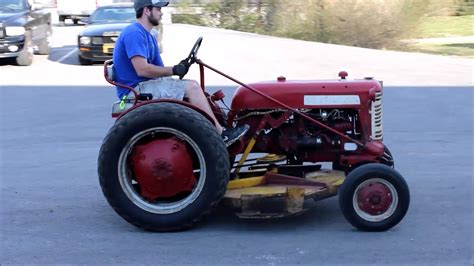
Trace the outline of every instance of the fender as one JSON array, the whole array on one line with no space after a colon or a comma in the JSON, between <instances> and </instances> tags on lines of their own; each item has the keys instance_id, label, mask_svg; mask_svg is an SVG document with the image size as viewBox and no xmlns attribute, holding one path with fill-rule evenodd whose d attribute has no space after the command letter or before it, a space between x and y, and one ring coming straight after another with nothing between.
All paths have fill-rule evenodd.
<instances>
[{"instance_id":1,"label":"fender","mask_svg":"<svg viewBox=\"0 0 474 266\"><path fill-rule=\"evenodd\" d=\"M119 115L116 120L117 121L125 115L131 111L143 106L151 104L157 104L166 102L167 103L173 103L182 105L192 109L196 111L205 117L216 127L214 119L208 114L198 107L188 102L172 99L158 99L156 100L152 100L141 102L139 102Z\"/></svg>"}]
</instances>

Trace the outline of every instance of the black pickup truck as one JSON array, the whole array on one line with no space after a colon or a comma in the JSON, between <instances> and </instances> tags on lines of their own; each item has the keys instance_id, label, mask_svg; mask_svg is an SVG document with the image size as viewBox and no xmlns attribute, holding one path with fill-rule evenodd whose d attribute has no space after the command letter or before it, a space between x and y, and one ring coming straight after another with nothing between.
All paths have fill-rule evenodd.
<instances>
[{"instance_id":1,"label":"black pickup truck","mask_svg":"<svg viewBox=\"0 0 474 266\"><path fill-rule=\"evenodd\" d=\"M51 13L42 8L42 4L30 4L28 0L0 0L0 58L14 58L18 65L26 66L32 64L34 51L36 50L38 54L49 54L50 50L50 43L52 31L51 18Z\"/></svg>"}]
</instances>

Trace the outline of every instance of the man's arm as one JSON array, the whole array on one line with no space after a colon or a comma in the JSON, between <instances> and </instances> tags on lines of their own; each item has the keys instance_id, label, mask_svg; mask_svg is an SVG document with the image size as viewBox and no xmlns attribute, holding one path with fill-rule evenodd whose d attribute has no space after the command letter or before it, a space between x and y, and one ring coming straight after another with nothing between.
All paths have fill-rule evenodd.
<instances>
[{"instance_id":1,"label":"man's arm","mask_svg":"<svg viewBox=\"0 0 474 266\"><path fill-rule=\"evenodd\" d=\"M151 64L149 64L145 58L140 56L134 56L131 60L135 70L139 76L149 78L156 78L161 77L172 76L173 75L173 71L172 67L162 67Z\"/></svg>"}]
</instances>

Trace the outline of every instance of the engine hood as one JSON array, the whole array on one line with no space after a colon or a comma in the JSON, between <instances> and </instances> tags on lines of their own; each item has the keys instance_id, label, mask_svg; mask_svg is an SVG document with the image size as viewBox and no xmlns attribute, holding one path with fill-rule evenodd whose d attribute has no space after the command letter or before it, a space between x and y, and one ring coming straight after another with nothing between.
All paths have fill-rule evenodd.
<instances>
[{"instance_id":1,"label":"engine hood","mask_svg":"<svg viewBox=\"0 0 474 266\"><path fill-rule=\"evenodd\" d=\"M382 87L379 81L373 80L354 80L350 81L342 80L295 81L285 81L275 81L254 83L248 85L256 90L273 98L293 108L358 108L375 99L376 93L382 92ZM239 87L236 91L232 100L231 109L236 112L247 109L267 109L282 108L281 106L251 91L244 87Z\"/></svg>"},{"instance_id":2,"label":"engine hood","mask_svg":"<svg viewBox=\"0 0 474 266\"><path fill-rule=\"evenodd\" d=\"M0 13L0 22L4 24L6 26L23 26L26 22L26 16L27 12L21 12L19 13Z\"/></svg>"},{"instance_id":3,"label":"engine hood","mask_svg":"<svg viewBox=\"0 0 474 266\"><path fill-rule=\"evenodd\" d=\"M131 24L129 23L111 23L107 24L98 24L96 25L92 24L86 27L79 35L82 36L101 36L105 33L109 33L109 35L118 35L123 29L129 25Z\"/></svg>"}]
</instances>

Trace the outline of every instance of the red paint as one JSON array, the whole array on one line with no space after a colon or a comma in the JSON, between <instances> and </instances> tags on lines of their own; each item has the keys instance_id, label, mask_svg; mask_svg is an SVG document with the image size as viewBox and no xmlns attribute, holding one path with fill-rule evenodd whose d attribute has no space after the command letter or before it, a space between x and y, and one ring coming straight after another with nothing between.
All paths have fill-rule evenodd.
<instances>
[{"instance_id":1,"label":"red paint","mask_svg":"<svg viewBox=\"0 0 474 266\"><path fill-rule=\"evenodd\" d=\"M211 96L211 100L214 101L219 101L225 98L225 94L221 91L223 90L219 90L217 91Z\"/></svg>"},{"instance_id":2,"label":"red paint","mask_svg":"<svg viewBox=\"0 0 474 266\"><path fill-rule=\"evenodd\" d=\"M371 141L366 143L365 147L364 147L367 152L372 155L379 156L384 153L384 145L382 142L376 141Z\"/></svg>"},{"instance_id":3,"label":"red paint","mask_svg":"<svg viewBox=\"0 0 474 266\"><path fill-rule=\"evenodd\" d=\"M393 197L390 193L390 189L385 185L377 182L373 182L368 184L361 189L358 193L357 198L357 203L360 209L365 212L371 215L380 215L386 212L389 208L393 201Z\"/></svg>"},{"instance_id":4,"label":"red paint","mask_svg":"<svg viewBox=\"0 0 474 266\"><path fill-rule=\"evenodd\" d=\"M382 92L382 84L376 80L346 80L347 72L343 71L339 73L341 80L307 81L288 81L283 76L269 82L261 82L247 85L197 60L200 69L201 87L205 90L204 75L204 67L209 69L235 82L241 86L235 92L226 123L230 127L240 118L251 112L265 112L269 110L285 110L280 113L252 116L238 120L237 124L246 124L250 126L249 133L229 149L229 154L233 156L243 152L252 136L258 139L252 152L258 152L282 154L288 154L303 162L338 162L342 166L356 166L364 163L379 162L384 151L382 141L371 141L371 114L370 109L377 93ZM358 96L360 104L304 105L304 96L345 95ZM357 117L356 123L348 120L334 120L328 123L321 119L316 119L314 114L306 113L307 109L328 109L351 110ZM119 118L131 111L147 104L169 102L185 105L201 113L212 122L214 122L207 114L192 104L182 101L165 99L166 100L138 101L133 107L121 114ZM206 94L213 112L220 120L224 117L220 108L216 102L225 96L221 90L212 95ZM353 143L359 147L354 151L344 151L344 143ZM289 127L287 120L291 117L294 122ZM351 135L346 132L357 132L357 135Z\"/></svg>"},{"instance_id":5,"label":"red paint","mask_svg":"<svg viewBox=\"0 0 474 266\"><path fill-rule=\"evenodd\" d=\"M134 94L134 100L135 98L134 104L137 104L138 100L138 92L133 88L129 86L122 84L116 82L110 79L109 80L108 66L113 64L113 60L111 59L104 62L104 70L103 68L104 73L104 77L106 81L112 85L122 87L127 89Z\"/></svg>"},{"instance_id":6,"label":"red paint","mask_svg":"<svg viewBox=\"0 0 474 266\"><path fill-rule=\"evenodd\" d=\"M265 183L265 184L270 185L276 185L297 186L307 186L318 187L322 189L327 188L327 184L319 182L313 180L309 180L304 178L292 176L281 174L269 172L267 172L264 177Z\"/></svg>"},{"instance_id":7,"label":"red paint","mask_svg":"<svg viewBox=\"0 0 474 266\"><path fill-rule=\"evenodd\" d=\"M361 105L346 105L342 108L368 108L367 103L371 101L371 89L375 88L375 92L381 92L381 87L378 81L372 80L348 81L341 81L330 80L326 81L308 81L262 82L247 85L258 91L288 105L292 108L341 108L341 105L328 105L324 106L310 105L304 105L304 96L313 95L356 95L360 96ZM247 109L269 109L282 108L279 104L263 97L242 86L236 90L231 106L232 111L236 112Z\"/></svg>"},{"instance_id":8,"label":"red paint","mask_svg":"<svg viewBox=\"0 0 474 266\"><path fill-rule=\"evenodd\" d=\"M341 81L330 80L326 81L297 81L275 82L262 82L239 87L235 93L231 106L231 111L228 118L231 119L238 113L249 110L255 110L282 109L282 103L284 102L284 108L288 107L292 109L309 108L313 109L326 108L353 109L358 111L360 122L358 125L357 131L362 133L365 140L370 140L371 130L371 124L370 109L374 96L374 92L381 92L382 88L379 82L374 80ZM313 105L304 105L304 96L307 95L357 95L360 99L360 104L348 105L327 105L323 106ZM362 147L364 144L356 140L343 136L338 130L334 130L336 134L341 134L340 137L357 144ZM329 130L326 126L313 120L314 123ZM249 86L258 93L248 89ZM268 96L263 98L262 94Z\"/></svg>"},{"instance_id":9,"label":"red paint","mask_svg":"<svg viewBox=\"0 0 474 266\"><path fill-rule=\"evenodd\" d=\"M130 160L132 167L134 176L140 187L142 196L149 200L155 200L161 198L172 197L182 192L191 191L196 180L193 174L193 162L185 143L177 138L173 137L172 138L155 140L148 143L135 146L132 154Z\"/></svg>"},{"instance_id":10,"label":"red paint","mask_svg":"<svg viewBox=\"0 0 474 266\"><path fill-rule=\"evenodd\" d=\"M348 75L349 74L345 71L341 71L341 73L340 71L338 75L341 79L345 80Z\"/></svg>"},{"instance_id":11,"label":"red paint","mask_svg":"<svg viewBox=\"0 0 474 266\"><path fill-rule=\"evenodd\" d=\"M155 100L139 101L132 107L121 113L117 116L117 120L124 116L126 114L133 110L145 105L159 103L165 103L163 102L179 104L190 108L198 112L208 119L214 126L214 121L208 114L198 107L188 102L183 101L179 100L169 99L161 99L159 100Z\"/></svg>"}]
</instances>

